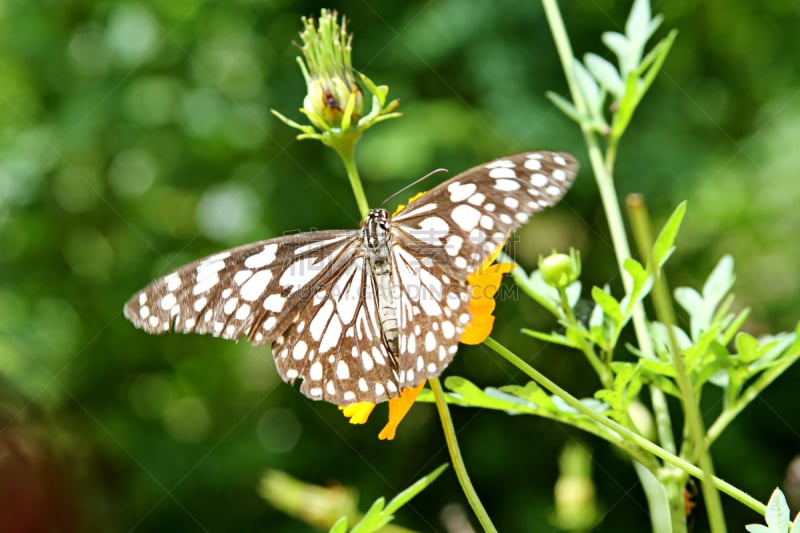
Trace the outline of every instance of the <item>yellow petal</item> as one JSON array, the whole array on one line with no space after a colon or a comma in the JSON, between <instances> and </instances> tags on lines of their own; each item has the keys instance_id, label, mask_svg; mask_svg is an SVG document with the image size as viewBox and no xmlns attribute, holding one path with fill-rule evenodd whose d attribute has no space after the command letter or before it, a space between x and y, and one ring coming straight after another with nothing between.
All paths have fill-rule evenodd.
<instances>
[{"instance_id":1,"label":"yellow petal","mask_svg":"<svg viewBox=\"0 0 800 533\"><path fill-rule=\"evenodd\" d=\"M467 277L470 288L471 296L468 308L471 318L463 332L459 342L465 344L476 345L482 343L491 333L495 318L492 314L496 305L494 297L498 290L502 281L502 275L511 271L516 265L509 263L502 263L492 264L499 254L502 247L498 248L477 271Z\"/></svg>"},{"instance_id":2,"label":"yellow petal","mask_svg":"<svg viewBox=\"0 0 800 533\"><path fill-rule=\"evenodd\" d=\"M425 380L415 387L401 390L400 397L389 399L389 420L379 434L379 440L390 440L394 439L398 425L407 414L424 385Z\"/></svg>"},{"instance_id":3,"label":"yellow petal","mask_svg":"<svg viewBox=\"0 0 800 533\"><path fill-rule=\"evenodd\" d=\"M360 402L346 406L339 406L339 409L343 412L344 416L348 418L350 423L355 425L360 424L365 424L368 418L376 405L370 402Z\"/></svg>"}]
</instances>

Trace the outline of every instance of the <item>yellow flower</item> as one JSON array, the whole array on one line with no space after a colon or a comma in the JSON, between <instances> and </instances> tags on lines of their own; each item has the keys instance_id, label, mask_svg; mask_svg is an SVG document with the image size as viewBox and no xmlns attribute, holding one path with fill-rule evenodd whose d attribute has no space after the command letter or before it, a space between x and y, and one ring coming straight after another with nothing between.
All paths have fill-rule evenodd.
<instances>
[{"instance_id":1,"label":"yellow flower","mask_svg":"<svg viewBox=\"0 0 800 533\"><path fill-rule=\"evenodd\" d=\"M502 275L511 271L516 265L509 263L495 263L502 248L501 245L484 263L478 270L467 277L471 295L468 310L472 318L465 328L460 339L461 343L473 345L482 343L490 334L494 323L495 295L500 286ZM398 426L408 412L425 383L424 381L415 387L401 390L400 397L389 399L389 420L379 434L379 440L393 440ZM364 424L376 405L367 401L339 408L352 424ZM395 211L395 215L406 206L402 205ZM421 195L417 195L409 200L410 202Z\"/></svg>"},{"instance_id":2,"label":"yellow flower","mask_svg":"<svg viewBox=\"0 0 800 533\"><path fill-rule=\"evenodd\" d=\"M460 339L461 344L476 345L482 343L491 333L495 318L492 314L496 305L494 297L500 286L502 275L511 271L517 265L510 263L494 263L502 249L501 245L476 272L468 276L468 282L471 292L471 297L468 309L472 319L465 328Z\"/></svg>"}]
</instances>

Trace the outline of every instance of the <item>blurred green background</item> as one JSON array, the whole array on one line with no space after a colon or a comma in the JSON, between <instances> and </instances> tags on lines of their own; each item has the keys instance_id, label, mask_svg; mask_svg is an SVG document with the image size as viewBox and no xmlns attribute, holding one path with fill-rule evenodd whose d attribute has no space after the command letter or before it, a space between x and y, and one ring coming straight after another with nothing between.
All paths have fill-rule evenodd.
<instances>
[{"instance_id":1,"label":"blurred green background","mask_svg":"<svg viewBox=\"0 0 800 533\"><path fill-rule=\"evenodd\" d=\"M278 468L309 482L357 487L364 509L375 497L392 495L448 458L433 406L415 406L392 442L378 442L386 407L379 407L366 427L349 426L332 405L309 401L277 378L268 349L197 336L149 336L131 326L120 313L127 298L153 278L195 258L234 245L298 230L357 227L358 213L336 155L314 142L301 142L268 112L273 107L298 120L305 85L294 61L301 15L319 14L319 2L248 0L224 2L173 1L5 0L0 2L0 442L6 458L0 470L0 531L24 520L60 523L60 529L28 529L24 531L312 531L273 509L259 497L255 488L265 468ZM686 198L690 208L669 273L673 285L699 285L723 253L736 259L738 304L754 307L747 329L757 334L792 329L800 315L798 276L800 205L800 36L796 1L677 0L655 4L666 20L657 37L674 27L681 31L671 54L622 144L619 160L619 193L643 192L658 223ZM401 3L341 2L355 35L354 65L400 98L404 117L371 129L357 154L372 204L435 167L461 170L506 153L543 147L571 151L584 161L584 171L565 201L518 232L517 259L532 269L538 253L575 246L584 254L585 285L609 283L619 290L610 242L578 130L543 98L545 90L567 91L539 2L532 1L413 0ZM575 431L541 420L454 408L453 415L472 477L500 531L550 531L559 449L576 439L593 446L599 503L608 513L596 531L643 531L649 526L645 503L630 465L610 448ZM748 409L713 449L719 474L765 501L799 447L798 369L791 370ZM552 327L531 301L500 302L495 335L577 396L590 394L597 384L581 357L537 343L518 334L520 326ZM610 57L599 40L602 30L623 30L629 1L563 2L564 17L579 56L590 50ZM445 531L439 516L444 505L465 504L451 469L400 513L398 523L422 531ZM480 347L464 350L446 373L464 375L483 386L522 382L521 375ZM731 531L758 517L735 502L725 500ZM705 399L711 413L718 399L711 391ZM695 531L706 530L700 507Z\"/></svg>"}]
</instances>

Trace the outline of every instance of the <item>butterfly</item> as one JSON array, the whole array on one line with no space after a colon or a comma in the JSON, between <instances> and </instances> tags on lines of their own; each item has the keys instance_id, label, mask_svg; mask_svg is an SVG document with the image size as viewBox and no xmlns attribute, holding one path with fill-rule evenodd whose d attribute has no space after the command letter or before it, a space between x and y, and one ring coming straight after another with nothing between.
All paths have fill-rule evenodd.
<instances>
[{"instance_id":1,"label":"butterfly","mask_svg":"<svg viewBox=\"0 0 800 533\"><path fill-rule=\"evenodd\" d=\"M345 405L364 401L379 403L442 372L455 355L461 335L471 318L468 308L471 293L467 280L507 239L511 232L529 220L533 214L558 202L570 186L579 167L575 159L567 153L538 151L500 158L458 174L415 199L392 217L385 208L372 209L358 230L325 230L293 234L244 245L203 258L155 280L125 303L124 314L136 326L155 335L169 331L210 334L235 341L245 337L254 345L271 343L276 368L284 381L302 380L300 391L310 398Z\"/></svg>"}]
</instances>

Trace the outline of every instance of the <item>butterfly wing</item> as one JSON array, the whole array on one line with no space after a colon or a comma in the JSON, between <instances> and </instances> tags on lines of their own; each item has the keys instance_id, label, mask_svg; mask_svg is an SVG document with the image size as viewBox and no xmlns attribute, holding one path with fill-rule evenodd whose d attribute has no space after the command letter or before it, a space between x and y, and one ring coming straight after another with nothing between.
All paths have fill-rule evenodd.
<instances>
[{"instance_id":1,"label":"butterfly wing","mask_svg":"<svg viewBox=\"0 0 800 533\"><path fill-rule=\"evenodd\" d=\"M470 169L437 186L414 201L392 219L394 234L394 278L399 288L400 364L399 373L402 387L410 387L429 377L438 376L452 359L465 326L471 320L468 312L469 290L466 277L477 270L506 240L509 234L524 223L535 213L556 203L571 185L578 168L577 162L569 154L554 152L529 152L502 158Z\"/></svg>"},{"instance_id":2,"label":"butterfly wing","mask_svg":"<svg viewBox=\"0 0 800 533\"><path fill-rule=\"evenodd\" d=\"M163 333L171 330L186 333L207 333L236 341L245 335L253 344L269 343L282 332L298 309L302 307L330 275L331 268L341 258L353 253L359 246L358 232L333 230L295 234L245 245L198 260L156 280L132 297L124 306L124 314L134 325L150 333Z\"/></svg>"},{"instance_id":3,"label":"butterfly wing","mask_svg":"<svg viewBox=\"0 0 800 533\"><path fill-rule=\"evenodd\" d=\"M395 244L392 248L393 260L393 279L396 286L399 335L399 380L402 388L411 388L427 378L438 376L450 362L456 353L461 335L470 318L468 310L469 292L466 280L453 275L447 264L436 260L442 248L401 238L395 238Z\"/></svg>"},{"instance_id":4,"label":"butterfly wing","mask_svg":"<svg viewBox=\"0 0 800 533\"><path fill-rule=\"evenodd\" d=\"M559 152L527 152L498 159L470 169L437 186L411 203L392 219L393 224L410 239L437 247L441 250L436 256L443 265L459 273L460 279L473 272L507 239L509 233L528 221L533 214L557 203L570 186L578 170L578 163L571 155Z\"/></svg>"},{"instance_id":5,"label":"butterfly wing","mask_svg":"<svg viewBox=\"0 0 800 533\"><path fill-rule=\"evenodd\" d=\"M304 379L299 390L312 399L322 399L341 405L365 401L376 403L398 396L401 387L398 362L389 352L383 340L375 288L366 257L361 250L341 261L330 270L333 274L296 315L286 331L273 343L273 353L278 370L284 380L292 382L299 377Z\"/></svg>"}]
</instances>

